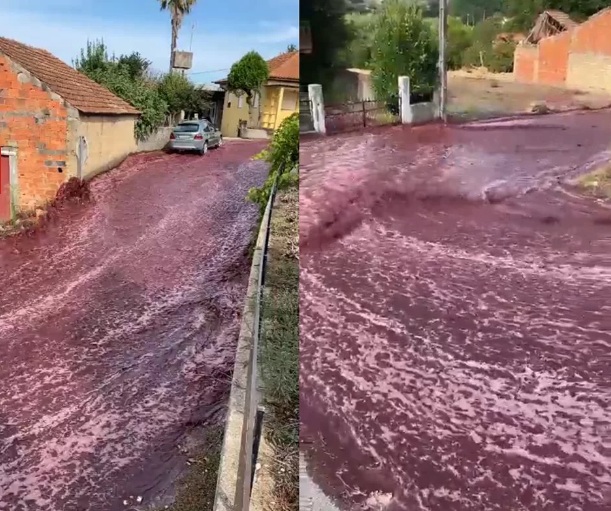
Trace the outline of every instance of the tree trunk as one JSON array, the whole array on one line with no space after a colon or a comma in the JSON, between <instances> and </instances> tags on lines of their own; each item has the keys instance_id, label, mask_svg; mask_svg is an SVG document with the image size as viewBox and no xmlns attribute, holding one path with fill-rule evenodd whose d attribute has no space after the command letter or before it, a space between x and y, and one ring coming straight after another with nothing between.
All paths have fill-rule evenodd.
<instances>
[{"instance_id":1,"label":"tree trunk","mask_svg":"<svg viewBox=\"0 0 611 511\"><path fill-rule=\"evenodd\" d=\"M174 62L175 64L174 55L177 47L178 27L178 22L176 16L172 16L171 25L171 47L170 68L170 72L173 72L174 68Z\"/></svg>"}]
</instances>

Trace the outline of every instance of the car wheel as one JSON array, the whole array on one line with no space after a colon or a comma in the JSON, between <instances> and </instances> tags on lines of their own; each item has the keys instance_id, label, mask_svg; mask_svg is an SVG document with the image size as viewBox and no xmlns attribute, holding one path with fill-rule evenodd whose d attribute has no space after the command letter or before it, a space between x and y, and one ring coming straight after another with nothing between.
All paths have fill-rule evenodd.
<instances>
[{"instance_id":1,"label":"car wheel","mask_svg":"<svg viewBox=\"0 0 611 511\"><path fill-rule=\"evenodd\" d=\"M205 155L208 151L208 145L207 141L205 141L203 147L200 151L200 155Z\"/></svg>"}]
</instances>

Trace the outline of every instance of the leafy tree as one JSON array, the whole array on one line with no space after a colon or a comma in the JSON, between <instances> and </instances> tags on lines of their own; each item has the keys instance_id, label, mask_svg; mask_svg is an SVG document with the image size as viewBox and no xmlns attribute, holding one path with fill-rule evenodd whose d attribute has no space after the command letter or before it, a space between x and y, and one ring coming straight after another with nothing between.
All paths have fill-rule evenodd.
<instances>
[{"instance_id":1,"label":"leafy tree","mask_svg":"<svg viewBox=\"0 0 611 511\"><path fill-rule=\"evenodd\" d=\"M346 24L350 35L350 39L346 48L342 49L339 53L341 61L345 63L346 67L361 68L368 68L371 61L371 54L373 43L373 33L372 26L374 13L351 13L346 16Z\"/></svg>"},{"instance_id":2,"label":"leafy tree","mask_svg":"<svg viewBox=\"0 0 611 511\"><path fill-rule=\"evenodd\" d=\"M287 47L286 51L287 53L291 53L297 51L298 49L296 45L294 44L289 44Z\"/></svg>"},{"instance_id":3,"label":"leafy tree","mask_svg":"<svg viewBox=\"0 0 611 511\"><path fill-rule=\"evenodd\" d=\"M503 19L500 15L499 16L491 17L475 25L473 29L473 39L485 46L492 45L498 35L505 30Z\"/></svg>"},{"instance_id":4,"label":"leafy tree","mask_svg":"<svg viewBox=\"0 0 611 511\"><path fill-rule=\"evenodd\" d=\"M124 68L131 78L135 80L145 78L149 72L151 64L151 61L145 58L138 52L134 52L129 55L123 55L119 57L117 62L120 67Z\"/></svg>"},{"instance_id":5,"label":"leafy tree","mask_svg":"<svg viewBox=\"0 0 611 511\"><path fill-rule=\"evenodd\" d=\"M413 93L431 93L437 81L438 48L432 27L423 19L421 9L412 5L408 5L400 0L386 0L376 14L373 23L374 38L371 65L373 87L379 100L389 101L397 96L398 76L409 76Z\"/></svg>"},{"instance_id":6,"label":"leafy tree","mask_svg":"<svg viewBox=\"0 0 611 511\"><path fill-rule=\"evenodd\" d=\"M466 24L458 17L450 16L448 18L447 45L447 64L449 69L459 69L465 65L464 54L473 45L474 41L473 27ZM432 26L436 39L438 39L438 20L434 19Z\"/></svg>"},{"instance_id":7,"label":"leafy tree","mask_svg":"<svg viewBox=\"0 0 611 511\"><path fill-rule=\"evenodd\" d=\"M567 13L577 20L581 21L610 5L609 0L506 0L506 6L505 11L507 15L513 18L512 24L513 28L521 30L527 30L531 28L534 23L537 16L544 11L550 9L563 11Z\"/></svg>"},{"instance_id":8,"label":"leafy tree","mask_svg":"<svg viewBox=\"0 0 611 511\"><path fill-rule=\"evenodd\" d=\"M118 58L114 56L110 57L105 43L101 40L87 42L86 48L81 50L80 56L74 59L74 67L136 108L141 111L141 116L135 127L135 135L140 139L144 139L164 123L167 109L167 105L157 90L156 85L142 78L149 62L136 53Z\"/></svg>"},{"instance_id":9,"label":"leafy tree","mask_svg":"<svg viewBox=\"0 0 611 511\"><path fill-rule=\"evenodd\" d=\"M463 22L473 25L480 22L489 17L504 12L506 0L451 0L449 3L449 11L451 15L461 18Z\"/></svg>"},{"instance_id":10,"label":"leafy tree","mask_svg":"<svg viewBox=\"0 0 611 511\"><path fill-rule=\"evenodd\" d=\"M312 40L312 53L301 55L300 60L300 82L305 83L320 83L324 85L328 84L335 70L344 67L346 63L341 60L341 52L349 43L350 37L345 18L347 7L345 0L300 0L300 22L309 24Z\"/></svg>"},{"instance_id":11,"label":"leafy tree","mask_svg":"<svg viewBox=\"0 0 611 511\"><path fill-rule=\"evenodd\" d=\"M158 90L161 97L167 104L167 110L173 120L183 111L190 113L200 113L208 105L208 101L199 89L186 77L181 74L175 73L169 73L162 76L158 82Z\"/></svg>"},{"instance_id":12,"label":"leafy tree","mask_svg":"<svg viewBox=\"0 0 611 511\"><path fill-rule=\"evenodd\" d=\"M473 43L474 38L473 33L473 28L462 22L461 18L455 17L449 17L448 22L448 40L447 47L448 67L451 69L460 69L463 65L463 57L464 53Z\"/></svg>"},{"instance_id":13,"label":"leafy tree","mask_svg":"<svg viewBox=\"0 0 611 511\"><path fill-rule=\"evenodd\" d=\"M184 18L190 13L197 1L198 0L159 0L161 10L165 10L169 11L171 19L171 47L170 68L170 72L172 72L174 68L174 52L176 51L177 47L178 34L182 25Z\"/></svg>"},{"instance_id":14,"label":"leafy tree","mask_svg":"<svg viewBox=\"0 0 611 511\"><path fill-rule=\"evenodd\" d=\"M227 86L228 90L238 95L246 94L248 104L252 104L252 99L255 94L259 92L264 84L268 81L269 75L269 70L267 62L256 51L251 51L246 54L237 62L233 64L227 78Z\"/></svg>"}]
</instances>

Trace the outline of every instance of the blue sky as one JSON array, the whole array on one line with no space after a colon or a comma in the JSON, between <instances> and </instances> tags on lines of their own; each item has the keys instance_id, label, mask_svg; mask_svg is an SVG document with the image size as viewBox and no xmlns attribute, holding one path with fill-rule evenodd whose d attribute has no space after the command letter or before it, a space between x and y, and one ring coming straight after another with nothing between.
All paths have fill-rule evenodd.
<instances>
[{"instance_id":1,"label":"blue sky","mask_svg":"<svg viewBox=\"0 0 611 511\"><path fill-rule=\"evenodd\" d=\"M103 39L111 51L119 54L137 51L153 62L153 68L165 72L169 66L170 20L168 12L160 12L158 0L2 0L0 35L31 45L46 49L70 64L89 39ZM270 58L286 50L289 44L298 44L299 0L200 0L190 15L185 19L179 38L179 48L188 51L194 24L192 49L195 54L191 78L198 83L207 83L226 76L228 68L247 51L256 50L265 58Z\"/></svg>"}]
</instances>

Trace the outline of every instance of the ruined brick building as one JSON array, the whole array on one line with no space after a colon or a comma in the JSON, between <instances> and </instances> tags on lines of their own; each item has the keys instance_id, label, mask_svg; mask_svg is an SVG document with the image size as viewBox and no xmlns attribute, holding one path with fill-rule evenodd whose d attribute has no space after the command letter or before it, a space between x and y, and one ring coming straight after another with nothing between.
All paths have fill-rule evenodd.
<instances>
[{"instance_id":1,"label":"ruined brick building","mask_svg":"<svg viewBox=\"0 0 611 511\"><path fill-rule=\"evenodd\" d=\"M87 177L114 166L137 148L133 129L140 114L136 109L45 50L34 48L6 38L0 38L0 221L8 220L19 211L31 209L53 199L60 185L72 176Z\"/></svg>"},{"instance_id":2,"label":"ruined brick building","mask_svg":"<svg viewBox=\"0 0 611 511\"><path fill-rule=\"evenodd\" d=\"M541 14L526 40L516 48L514 59L514 74L517 81L562 86L580 90L598 90L611 92L611 8L607 8L594 15L581 24L573 20L566 14L559 11L547 11Z\"/></svg>"}]
</instances>

